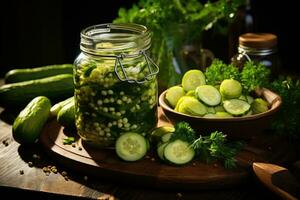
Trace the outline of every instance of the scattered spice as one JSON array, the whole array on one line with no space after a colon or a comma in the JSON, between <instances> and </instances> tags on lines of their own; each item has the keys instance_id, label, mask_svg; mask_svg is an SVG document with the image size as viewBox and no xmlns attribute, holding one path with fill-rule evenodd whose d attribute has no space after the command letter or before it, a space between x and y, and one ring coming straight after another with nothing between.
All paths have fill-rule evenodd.
<instances>
[{"instance_id":1,"label":"scattered spice","mask_svg":"<svg viewBox=\"0 0 300 200\"><path fill-rule=\"evenodd\" d=\"M151 158L151 161L155 161L155 158Z\"/></svg>"},{"instance_id":2,"label":"scattered spice","mask_svg":"<svg viewBox=\"0 0 300 200\"><path fill-rule=\"evenodd\" d=\"M9 144L8 140L3 140L2 143L3 143L6 148Z\"/></svg>"},{"instance_id":3,"label":"scattered spice","mask_svg":"<svg viewBox=\"0 0 300 200\"><path fill-rule=\"evenodd\" d=\"M76 146L76 144L74 143L72 143L72 147L75 148Z\"/></svg>"},{"instance_id":4,"label":"scattered spice","mask_svg":"<svg viewBox=\"0 0 300 200\"><path fill-rule=\"evenodd\" d=\"M82 149L82 147L77 148L79 149L80 152Z\"/></svg>"},{"instance_id":5,"label":"scattered spice","mask_svg":"<svg viewBox=\"0 0 300 200\"><path fill-rule=\"evenodd\" d=\"M49 168L47 167L43 167L43 172L46 172L44 173L49 172Z\"/></svg>"},{"instance_id":6,"label":"scattered spice","mask_svg":"<svg viewBox=\"0 0 300 200\"><path fill-rule=\"evenodd\" d=\"M51 169L52 172L56 174L58 171L56 167L57 166L52 166Z\"/></svg>"},{"instance_id":7,"label":"scattered spice","mask_svg":"<svg viewBox=\"0 0 300 200\"><path fill-rule=\"evenodd\" d=\"M149 159L150 159L150 156L147 155L146 158Z\"/></svg>"},{"instance_id":8,"label":"scattered spice","mask_svg":"<svg viewBox=\"0 0 300 200\"><path fill-rule=\"evenodd\" d=\"M33 162L28 162L28 166L31 167L33 167Z\"/></svg>"},{"instance_id":9,"label":"scattered spice","mask_svg":"<svg viewBox=\"0 0 300 200\"><path fill-rule=\"evenodd\" d=\"M46 176L48 176L52 173L57 174L59 172L56 166L53 166L49 165L42 168L42 169ZM65 171L63 171L60 173L67 182L69 179L68 175L67 177L67 172ZM86 178L84 177L85 180L87 180L87 176Z\"/></svg>"},{"instance_id":10,"label":"scattered spice","mask_svg":"<svg viewBox=\"0 0 300 200\"><path fill-rule=\"evenodd\" d=\"M67 176L67 172L65 171L64 171L60 174L63 176Z\"/></svg>"},{"instance_id":11,"label":"scattered spice","mask_svg":"<svg viewBox=\"0 0 300 200\"><path fill-rule=\"evenodd\" d=\"M20 170L19 172L21 176L22 175L24 174L24 170Z\"/></svg>"},{"instance_id":12,"label":"scattered spice","mask_svg":"<svg viewBox=\"0 0 300 200\"><path fill-rule=\"evenodd\" d=\"M194 162L191 164L194 166L196 166L196 163Z\"/></svg>"}]
</instances>

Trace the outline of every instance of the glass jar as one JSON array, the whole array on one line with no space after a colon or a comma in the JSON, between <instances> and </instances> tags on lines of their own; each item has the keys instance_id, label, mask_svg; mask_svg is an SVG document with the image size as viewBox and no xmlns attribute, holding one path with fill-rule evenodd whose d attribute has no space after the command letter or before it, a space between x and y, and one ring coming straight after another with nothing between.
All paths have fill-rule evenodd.
<instances>
[{"instance_id":1,"label":"glass jar","mask_svg":"<svg viewBox=\"0 0 300 200\"><path fill-rule=\"evenodd\" d=\"M113 147L116 139L122 132L136 132L144 135L157 125L157 109L158 89L156 76L159 70L156 64L148 57L147 52L151 44L151 35L148 29L144 26L136 24L101 24L86 28L81 33L80 53L74 63L75 67L74 72L75 94L75 118L77 131L83 141L99 148Z\"/></svg>"},{"instance_id":2,"label":"glass jar","mask_svg":"<svg viewBox=\"0 0 300 200\"><path fill-rule=\"evenodd\" d=\"M267 67L271 70L273 76L278 76L280 68L280 63L279 58L277 52L277 36L273 34L267 33L246 33L239 36L238 54L232 57L231 63L236 66L240 69L242 69L246 61L252 61L256 63L260 63Z\"/></svg>"}]
</instances>

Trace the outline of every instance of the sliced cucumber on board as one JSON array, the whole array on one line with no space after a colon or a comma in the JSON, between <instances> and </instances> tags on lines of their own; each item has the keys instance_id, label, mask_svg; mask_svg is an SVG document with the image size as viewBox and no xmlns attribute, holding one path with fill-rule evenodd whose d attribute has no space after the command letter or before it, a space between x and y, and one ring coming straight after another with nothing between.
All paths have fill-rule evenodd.
<instances>
[{"instance_id":1,"label":"sliced cucumber on board","mask_svg":"<svg viewBox=\"0 0 300 200\"><path fill-rule=\"evenodd\" d=\"M117 155L122 159L126 161L135 161L139 160L145 156L148 150L147 143L146 139L141 135L137 133L132 132L128 132L123 134L116 140L115 147Z\"/></svg>"},{"instance_id":2,"label":"sliced cucumber on board","mask_svg":"<svg viewBox=\"0 0 300 200\"><path fill-rule=\"evenodd\" d=\"M180 165L181 165L185 164L189 162L193 159L195 155L195 151L194 150L190 145L190 144L181 140L177 140L170 142L164 147L164 151L163 158L167 161L173 164Z\"/></svg>"}]
</instances>

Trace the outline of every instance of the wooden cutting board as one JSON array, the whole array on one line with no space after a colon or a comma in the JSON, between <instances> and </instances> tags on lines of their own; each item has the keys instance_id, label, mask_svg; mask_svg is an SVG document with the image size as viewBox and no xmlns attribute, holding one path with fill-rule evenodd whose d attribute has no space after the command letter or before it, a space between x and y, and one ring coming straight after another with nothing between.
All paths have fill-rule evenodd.
<instances>
[{"instance_id":1,"label":"wooden cutting board","mask_svg":"<svg viewBox=\"0 0 300 200\"><path fill-rule=\"evenodd\" d=\"M171 166L161 162L154 152L150 152L146 157L139 161L130 163L120 160L117 156L114 150L104 149L97 149L90 147L83 143L75 133L68 133L54 120L46 124L40 140L47 152L55 159L70 168L89 175L96 176L118 182L129 184L135 184L154 187L176 189L206 189L231 187L245 182L252 172L251 166L253 162L273 162L281 164L291 159L292 154L287 152L294 152L293 147L279 138L263 135L248 142L244 149L236 156L238 167L233 170L225 169L220 161L208 164L198 160L183 166ZM170 123L159 108L158 112L159 119L158 126L162 126ZM68 136L75 136L77 139L75 145L64 145L62 140Z\"/></svg>"}]
</instances>

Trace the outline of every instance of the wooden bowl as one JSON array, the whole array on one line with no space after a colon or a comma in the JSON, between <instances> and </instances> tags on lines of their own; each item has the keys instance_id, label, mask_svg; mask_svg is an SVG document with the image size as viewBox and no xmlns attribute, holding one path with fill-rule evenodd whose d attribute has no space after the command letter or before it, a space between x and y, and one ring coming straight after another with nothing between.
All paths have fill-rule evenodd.
<instances>
[{"instance_id":1,"label":"wooden bowl","mask_svg":"<svg viewBox=\"0 0 300 200\"><path fill-rule=\"evenodd\" d=\"M257 96L262 98L266 100L272 107L266 112L248 116L228 118L206 118L197 116L193 116L177 112L170 107L165 101L166 90L159 97L159 103L164 113L169 120L174 124L178 122L183 121L188 122L197 133L203 135L207 135L214 131L221 131L229 137L227 138L236 139L251 139L257 135L262 133L266 129L270 128L270 124L275 114L280 108L282 101L280 96L270 90L265 88L261 88L256 91Z\"/></svg>"}]
</instances>

